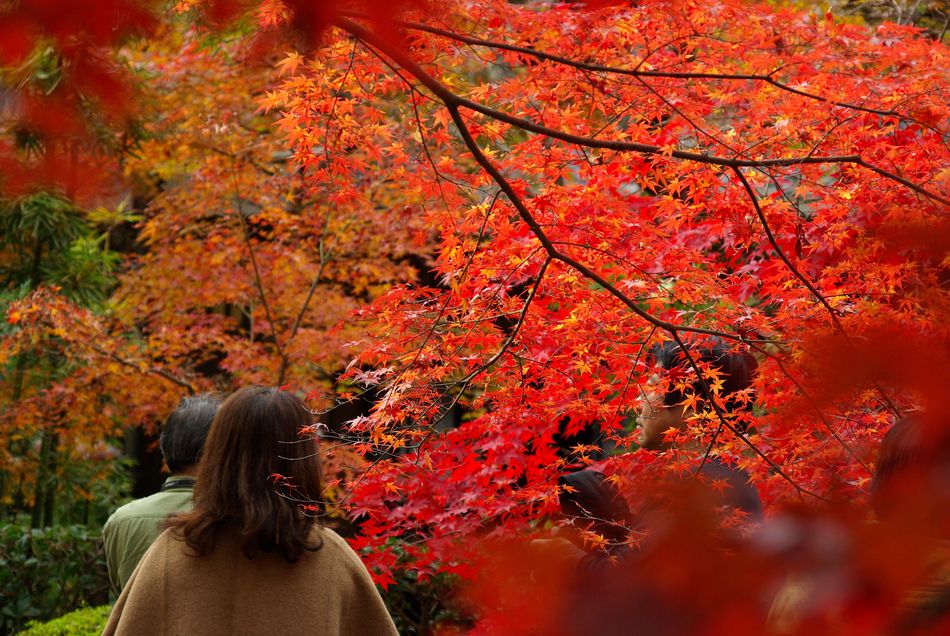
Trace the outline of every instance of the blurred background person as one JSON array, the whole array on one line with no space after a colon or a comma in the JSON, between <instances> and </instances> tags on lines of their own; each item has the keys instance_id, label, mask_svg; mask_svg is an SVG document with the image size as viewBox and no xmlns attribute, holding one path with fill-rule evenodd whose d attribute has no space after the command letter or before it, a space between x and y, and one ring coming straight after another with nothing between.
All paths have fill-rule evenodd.
<instances>
[{"instance_id":1,"label":"blurred background person","mask_svg":"<svg viewBox=\"0 0 950 636\"><path fill-rule=\"evenodd\" d=\"M896 422L883 438L871 483L871 502L877 521L848 524L847 517L802 513L779 516L765 525L762 534L766 541L780 537L791 574L777 594L769 616L770 633L783 635L841 632L855 624L857 615L868 621L867 633L901 634L950 634L950 428L940 419L919 412Z\"/></svg>"}]
</instances>

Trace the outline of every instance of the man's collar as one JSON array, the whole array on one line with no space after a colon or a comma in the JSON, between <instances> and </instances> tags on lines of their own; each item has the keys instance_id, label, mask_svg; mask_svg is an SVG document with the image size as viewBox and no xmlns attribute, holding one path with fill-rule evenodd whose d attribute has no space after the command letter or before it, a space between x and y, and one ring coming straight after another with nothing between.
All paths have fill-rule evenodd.
<instances>
[{"instance_id":1,"label":"man's collar","mask_svg":"<svg viewBox=\"0 0 950 636\"><path fill-rule=\"evenodd\" d=\"M165 492L170 490L193 489L196 480L194 478L186 476L181 476L171 475L164 483L161 488L161 492Z\"/></svg>"}]
</instances>

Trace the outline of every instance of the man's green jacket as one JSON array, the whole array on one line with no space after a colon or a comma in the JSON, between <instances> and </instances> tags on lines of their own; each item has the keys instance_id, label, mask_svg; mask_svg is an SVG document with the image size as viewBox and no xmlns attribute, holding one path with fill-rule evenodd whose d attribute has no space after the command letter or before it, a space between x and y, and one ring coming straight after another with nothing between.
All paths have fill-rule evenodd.
<instances>
[{"instance_id":1,"label":"man's green jacket","mask_svg":"<svg viewBox=\"0 0 950 636\"><path fill-rule=\"evenodd\" d=\"M109 575L114 586L121 592L141 558L161 532L161 524L169 514L190 511L193 507L193 490L194 480L180 476L171 476L166 480L161 492L147 497L135 500L119 508L110 516L103 529L103 538Z\"/></svg>"}]
</instances>

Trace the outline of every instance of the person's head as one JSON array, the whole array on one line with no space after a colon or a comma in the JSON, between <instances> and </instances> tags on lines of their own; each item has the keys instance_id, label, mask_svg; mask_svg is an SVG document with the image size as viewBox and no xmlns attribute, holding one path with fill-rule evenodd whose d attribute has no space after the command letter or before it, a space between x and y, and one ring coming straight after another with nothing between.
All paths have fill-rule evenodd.
<instances>
[{"instance_id":1,"label":"person's head","mask_svg":"<svg viewBox=\"0 0 950 636\"><path fill-rule=\"evenodd\" d=\"M914 414L903 418L893 425L883 438L879 452L871 487L871 501L879 520L909 525L915 525L932 533L950 536L950 451L950 430L938 418L929 418L923 414Z\"/></svg>"},{"instance_id":2,"label":"person's head","mask_svg":"<svg viewBox=\"0 0 950 636\"><path fill-rule=\"evenodd\" d=\"M558 479L559 499L562 515L580 528L590 530L599 534L608 542L608 546L622 543L628 536L634 525L634 520L626 501L617 487L602 472L587 469L563 475Z\"/></svg>"},{"instance_id":3,"label":"person's head","mask_svg":"<svg viewBox=\"0 0 950 636\"><path fill-rule=\"evenodd\" d=\"M702 380L691 366L683 350L673 341L654 346L650 353L656 368L644 388L638 420L641 429L639 443L641 447L653 449L662 447L665 430L682 428L696 409L689 404L706 405ZM757 366L755 358L747 352L736 352L717 339L709 343L689 349L689 353L703 372L706 386L713 390L721 402L722 410L728 414L750 409L754 400L750 389ZM737 423L739 431L745 427Z\"/></svg>"},{"instance_id":4,"label":"person's head","mask_svg":"<svg viewBox=\"0 0 950 636\"><path fill-rule=\"evenodd\" d=\"M165 463L172 474L181 474L192 473L196 469L213 419L221 403L221 398L213 394L203 394L183 398L175 410L171 413L161 431L159 445Z\"/></svg>"},{"instance_id":5,"label":"person's head","mask_svg":"<svg viewBox=\"0 0 950 636\"><path fill-rule=\"evenodd\" d=\"M302 401L291 393L268 387L250 386L238 390L225 400L214 419L200 464L195 493L195 510L172 521L189 546L200 555L208 553L213 547L217 533L228 527L240 535L245 556L252 557L257 553L275 551L291 562L296 561L303 550L312 549L310 534L317 519L302 508L306 504L320 511L322 491L316 438L301 431L312 425L313 417Z\"/></svg>"}]
</instances>

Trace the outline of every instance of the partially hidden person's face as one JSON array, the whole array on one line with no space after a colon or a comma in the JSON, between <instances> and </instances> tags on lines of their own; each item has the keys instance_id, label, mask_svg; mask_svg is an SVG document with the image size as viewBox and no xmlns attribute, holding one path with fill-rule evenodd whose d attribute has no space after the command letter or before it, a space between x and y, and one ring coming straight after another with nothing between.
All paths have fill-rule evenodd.
<instances>
[{"instance_id":1,"label":"partially hidden person's face","mask_svg":"<svg viewBox=\"0 0 950 636\"><path fill-rule=\"evenodd\" d=\"M679 406L666 406L663 402L662 382L659 375L654 374L649 379L645 386L641 387L640 410L638 417L640 432L638 443L641 447L649 449L657 449L663 446L664 433L671 428L681 428L683 424L683 408Z\"/></svg>"}]
</instances>

